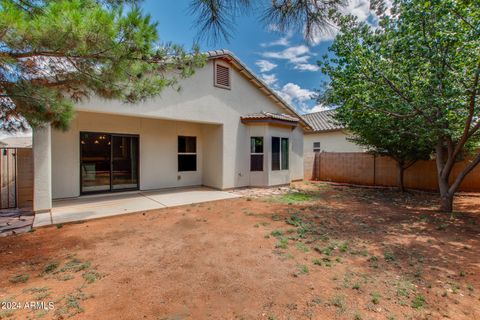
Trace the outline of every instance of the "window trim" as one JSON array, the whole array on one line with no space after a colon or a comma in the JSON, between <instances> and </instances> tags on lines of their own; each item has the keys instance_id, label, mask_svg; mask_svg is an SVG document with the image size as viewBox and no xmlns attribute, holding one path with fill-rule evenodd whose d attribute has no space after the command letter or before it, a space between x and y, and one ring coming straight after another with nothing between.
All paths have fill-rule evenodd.
<instances>
[{"instance_id":1,"label":"window trim","mask_svg":"<svg viewBox=\"0 0 480 320\"><path fill-rule=\"evenodd\" d=\"M264 163L265 155L264 157L265 151L265 140L263 136L251 136L250 139L250 172L263 172L264 170ZM253 155L261 155L262 157L262 170L252 170L252 166L251 165L252 161L251 160ZM263 152L261 153L256 152L252 152L252 140L256 138L261 138L262 140L262 148Z\"/></svg>"},{"instance_id":2,"label":"window trim","mask_svg":"<svg viewBox=\"0 0 480 320\"><path fill-rule=\"evenodd\" d=\"M177 138L177 171L178 173L183 172L198 172L198 155L197 140L197 136L178 135ZM195 155L195 170L179 170L179 156L182 155ZM180 152L179 149L179 145L178 141L180 137L195 138L195 152Z\"/></svg>"},{"instance_id":3,"label":"window trim","mask_svg":"<svg viewBox=\"0 0 480 320\"><path fill-rule=\"evenodd\" d=\"M313 144L313 151L314 153L321 152L321 142L317 141L314 141ZM318 147L315 146L316 143L318 143Z\"/></svg>"},{"instance_id":4,"label":"window trim","mask_svg":"<svg viewBox=\"0 0 480 320\"><path fill-rule=\"evenodd\" d=\"M272 153L271 162L271 171L289 171L290 165L290 158L289 160L290 152L290 138L286 137L276 136L272 136L271 143L272 141L271 148L271 155ZM279 153L278 151L279 157L279 169L273 169L273 138L278 138L279 140ZM286 139L288 144L287 147L287 157L288 155L287 162L287 167L286 169L282 169L282 154L283 156L282 147L282 139Z\"/></svg>"},{"instance_id":5,"label":"window trim","mask_svg":"<svg viewBox=\"0 0 480 320\"><path fill-rule=\"evenodd\" d=\"M213 78L214 86L216 87L224 89L231 90L232 85L231 68L231 67L226 65L222 63L218 63L216 60L214 63L214 74L213 72L214 80ZM218 83L217 80L217 66L219 66L224 67L228 69L228 72L229 86L226 86Z\"/></svg>"}]
</instances>

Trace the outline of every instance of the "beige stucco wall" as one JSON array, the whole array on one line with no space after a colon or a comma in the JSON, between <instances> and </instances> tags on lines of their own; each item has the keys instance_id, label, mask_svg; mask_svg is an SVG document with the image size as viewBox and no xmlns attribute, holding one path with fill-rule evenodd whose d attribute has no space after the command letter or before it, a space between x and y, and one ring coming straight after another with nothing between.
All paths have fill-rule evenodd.
<instances>
[{"instance_id":1,"label":"beige stucco wall","mask_svg":"<svg viewBox=\"0 0 480 320\"><path fill-rule=\"evenodd\" d=\"M33 186L33 210L37 213L48 211L51 209L52 203L52 168L51 129L49 125L43 128L34 129L32 132L32 140L33 162L34 173Z\"/></svg>"},{"instance_id":2,"label":"beige stucco wall","mask_svg":"<svg viewBox=\"0 0 480 320\"><path fill-rule=\"evenodd\" d=\"M263 165L264 171L258 172L249 172L251 186L269 186L287 184L294 180L298 180L303 179L303 132L301 128L297 128L293 129L289 127L275 126L249 125L249 137L264 137L264 161ZM289 170L272 170L271 137L289 138ZM250 146L248 143L246 153L247 159L241 161L249 161L250 152L249 150Z\"/></svg>"},{"instance_id":3,"label":"beige stucco wall","mask_svg":"<svg viewBox=\"0 0 480 320\"><path fill-rule=\"evenodd\" d=\"M144 190L192 185L205 185L221 189L257 185L263 186L281 184L303 178L303 130L299 127L294 129L270 125L254 126L243 124L240 120L240 116L263 111L281 113L285 112L250 82L232 68L231 91L213 86L213 62L210 61L205 68L198 70L194 76L180 82L183 89L179 92L168 88L160 97L133 105L95 97L76 107L77 115L68 132L52 131L51 147L52 151L52 193L54 199L80 196L79 131L90 131L114 133L135 134L140 135L140 189ZM177 173L177 135L196 135L198 145L197 172ZM290 138L290 170L270 172L270 143L272 135ZM250 173L250 136L264 136L266 143L263 173Z\"/></svg>"},{"instance_id":4,"label":"beige stucco wall","mask_svg":"<svg viewBox=\"0 0 480 320\"><path fill-rule=\"evenodd\" d=\"M349 137L349 133L342 130L327 132L317 133L310 133L304 135L304 153L313 153L313 142L320 142L322 152L364 152L363 148L350 141L347 140L347 137Z\"/></svg>"},{"instance_id":5,"label":"beige stucco wall","mask_svg":"<svg viewBox=\"0 0 480 320\"><path fill-rule=\"evenodd\" d=\"M285 111L277 105L256 87L238 72L231 70L231 91L213 86L213 61L209 61L205 67L198 70L194 76L180 81L182 90L178 92L172 89L165 90L161 96L135 105L125 104L117 101L94 98L78 106L76 110L146 117L151 118L198 122L221 125L221 155L222 159L221 170L221 188L230 188L246 186L250 185L249 164L248 156L249 152L249 127L240 122L240 116L263 111L278 113L285 113ZM301 179L303 170L303 149L297 147L302 143L299 138L304 132L299 128L294 133L297 142L295 148L292 152L291 167L298 166L291 170L294 179ZM226 67L230 65L225 62ZM302 161L298 161L301 157Z\"/></svg>"},{"instance_id":6,"label":"beige stucco wall","mask_svg":"<svg viewBox=\"0 0 480 320\"><path fill-rule=\"evenodd\" d=\"M313 171L315 156L313 149L313 142L320 142L321 152L364 152L365 150L361 147L348 140L349 134L347 131L341 130L336 131L305 134L303 138L304 142L303 151L303 159L304 169L303 173L305 179L313 179Z\"/></svg>"},{"instance_id":7,"label":"beige stucco wall","mask_svg":"<svg viewBox=\"0 0 480 320\"><path fill-rule=\"evenodd\" d=\"M79 112L68 132L52 131L52 191L54 199L80 196L80 154L79 137L81 131L103 132L139 135L139 144L140 160L139 164L140 186L141 190L198 185L206 185L221 188L220 170L212 170L212 164L218 164L219 158L219 152L215 152L216 143L210 144L210 148L204 148L204 137L217 141L220 133L219 126L184 122L112 115L84 112ZM197 172L177 172L177 139L178 135L197 136ZM208 173L208 179L203 180L203 171Z\"/></svg>"}]
</instances>

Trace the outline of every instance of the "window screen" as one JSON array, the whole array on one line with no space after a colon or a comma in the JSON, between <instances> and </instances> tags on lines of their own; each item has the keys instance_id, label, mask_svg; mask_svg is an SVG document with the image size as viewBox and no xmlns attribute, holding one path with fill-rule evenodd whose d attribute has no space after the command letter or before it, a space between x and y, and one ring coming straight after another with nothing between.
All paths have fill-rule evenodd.
<instances>
[{"instance_id":1,"label":"window screen","mask_svg":"<svg viewBox=\"0 0 480 320\"><path fill-rule=\"evenodd\" d=\"M263 137L251 137L251 150L250 165L251 171L263 171L263 161L264 157L263 150Z\"/></svg>"},{"instance_id":2,"label":"window screen","mask_svg":"<svg viewBox=\"0 0 480 320\"><path fill-rule=\"evenodd\" d=\"M272 170L280 170L280 138L278 137L272 137Z\"/></svg>"},{"instance_id":3,"label":"window screen","mask_svg":"<svg viewBox=\"0 0 480 320\"><path fill-rule=\"evenodd\" d=\"M284 170L288 170L289 168L289 142L288 138L281 138L281 169Z\"/></svg>"},{"instance_id":4,"label":"window screen","mask_svg":"<svg viewBox=\"0 0 480 320\"><path fill-rule=\"evenodd\" d=\"M197 165L196 142L196 137L180 136L178 138L178 172L187 171L197 171Z\"/></svg>"}]
</instances>

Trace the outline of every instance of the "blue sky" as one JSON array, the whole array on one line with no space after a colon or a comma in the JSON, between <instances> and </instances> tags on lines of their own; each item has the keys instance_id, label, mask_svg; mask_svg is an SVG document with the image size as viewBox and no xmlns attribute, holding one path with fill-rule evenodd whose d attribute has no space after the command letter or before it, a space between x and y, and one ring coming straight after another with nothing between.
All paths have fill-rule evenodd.
<instances>
[{"instance_id":1,"label":"blue sky","mask_svg":"<svg viewBox=\"0 0 480 320\"><path fill-rule=\"evenodd\" d=\"M236 21L236 26L233 34L229 42L223 41L214 44L203 41L199 42L201 50L228 49L238 56L251 69L297 109L301 113L306 113L322 109L312 97L317 89L328 79L319 69L315 62L327 53L335 31L328 34L320 34L316 37L315 42L310 44L305 41L301 32L280 32L272 30L259 21L257 16L240 16ZM198 30L194 27L195 17L189 14L190 0L162 1L145 0L142 6L145 12L150 14L159 23L158 30L162 41L184 45L188 50L195 41ZM356 15L361 20L371 19L372 15L369 9L369 0L351 0L345 11Z\"/></svg>"}]
</instances>

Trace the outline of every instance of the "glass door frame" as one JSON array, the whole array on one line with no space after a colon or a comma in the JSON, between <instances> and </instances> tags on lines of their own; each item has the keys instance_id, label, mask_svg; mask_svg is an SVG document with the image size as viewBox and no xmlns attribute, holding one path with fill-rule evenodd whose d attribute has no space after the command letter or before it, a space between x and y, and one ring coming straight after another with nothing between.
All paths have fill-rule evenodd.
<instances>
[{"instance_id":1,"label":"glass door frame","mask_svg":"<svg viewBox=\"0 0 480 320\"><path fill-rule=\"evenodd\" d=\"M140 189L140 135L136 134L126 134L105 132L95 131L79 131L79 169L80 195L90 195L95 194L110 193L130 191L135 191ZM110 146L110 187L108 190L90 191L83 192L82 165L82 148L81 139L83 133L92 134L97 134L106 135L110 136L111 145ZM136 174L137 186L133 188L114 189L113 186L113 137L128 137L137 138L138 144L137 148L138 148L136 156Z\"/></svg>"}]
</instances>

